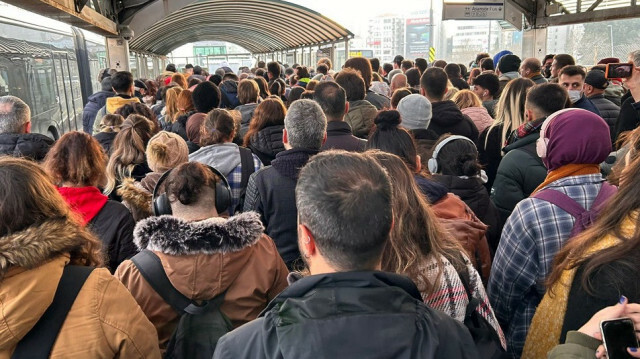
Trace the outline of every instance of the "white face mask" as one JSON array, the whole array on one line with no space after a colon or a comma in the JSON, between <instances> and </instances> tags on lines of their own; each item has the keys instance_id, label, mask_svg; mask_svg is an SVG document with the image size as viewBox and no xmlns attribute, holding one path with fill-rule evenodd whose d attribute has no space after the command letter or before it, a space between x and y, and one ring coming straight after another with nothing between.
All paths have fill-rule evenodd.
<instances>
[{"instance_id":1,"label":"white face mask","mask_svg":"<svg viewBox=\"0 0 640 359\"><path fill-rule=\"evenodd\" d=\"M572 103L576 103L582 96L582 92L579 90L570 90L568 91L569 95L569 98Z\"/></svg>"}]
</instances>

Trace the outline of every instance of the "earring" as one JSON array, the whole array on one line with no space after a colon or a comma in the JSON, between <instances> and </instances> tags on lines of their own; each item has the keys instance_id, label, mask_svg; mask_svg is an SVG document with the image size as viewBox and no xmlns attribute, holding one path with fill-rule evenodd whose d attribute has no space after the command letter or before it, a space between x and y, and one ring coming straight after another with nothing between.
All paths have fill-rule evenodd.
<instances>
[{"instance_id":1,"label":"earring","mask_svg":"<svg viewBox=\"0 0 640 359\"><path fill-rule=\"evenodd\" d=\"M304 244L309 244L311 240L309 236L308 235L306 242L305 240Z\"/></svg>"}]
</instances>

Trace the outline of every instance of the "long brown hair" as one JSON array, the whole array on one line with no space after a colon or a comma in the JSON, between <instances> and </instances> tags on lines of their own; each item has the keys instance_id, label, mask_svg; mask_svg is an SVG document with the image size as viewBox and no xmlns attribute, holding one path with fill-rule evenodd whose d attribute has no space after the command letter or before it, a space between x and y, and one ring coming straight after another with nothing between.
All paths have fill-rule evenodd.
<instances>
[{"instance_id":1,"label":"long brown hair","mask_svg":"<svg viewBox=\"0 0 640 359\"><path fill-rule=\"evenodd\" d=\"M101 250L101 242L86 229L82 227L78 216L72 212L68 204L58 192L43 169L34 162L22 159L6 156L0 158L0 237L11 235L31 227L39 226L49 221L58 221L77 232L78 245L69 250L71 264L101 266L103 262ZM10 263L5 263L5 257L1 264L3 272Z\"/></svg>"},{"instance_id":2,"label":"long brown hair","mask_svg":"<svg viewBox=\"0 0 640 359\"><path fill-rule=\"evenodd\" d=\"M130 177L133 170L136 165L144 163L146 159L145 153L147 144L152 136L151 123L145 117L138 115L130 115L123 124L121 130L115 137L111 155L107 167L107 184L103 192L108 195L114 190L118 181L122 181L126 177Z\"/></svg>"},{"instance_id":3,"label":"long brown hair","mask_svg":"<svg viewBox=\"0 0 640 359\"><path fill-rule=\"evenodd\" d=\"M620 161L625 165L616 165L613 177L613 182L619 182L619 190L600 211L600 216L593 225L568 242L555 256L553 268L546 283L550 287L559 280L564 270L570 270L582 265L581 285L589 295L595 295L594 285L590 279L603 267L614 262L627 269L625 274L638 273L638 256L640 249L640 217L637 212L640 208L640 196L636 193L640 182L640 127L631 132L624 143L629 149L628 155ZM586 253L592 246L608 234L620 239L619 243L607 249L594 253ZM622 225L630 219L634 222L634 229L630 234L625 231ZM618 281L620 276L615 276Z\"/></svg>"},{"instance_id":4,"label":"long brown hair","mask_svg":"<svg viewBox=\"0 0 640 359\"><path fill-rule=\"evenodd\" d=\"M255 110L250 124L249 129L244 138L244 147L248 146L253 135L266 127L278 125L284 125L284 119L287 112L286 108L281 100L273 98L267 98L258 105Z\"/></svg>"},{"instance_id":5,"label":"long brown hair","mask_svg":"<svg viewBox=\"0 0 640 359\"><path fill-rule=\"evenodd\" d=\"M465 266L462 260L461 254L464 250L441 226L436 220L436 216L415 182L413 175L403 160L398 156L380 151L366 151L370 156L386 169L392 179L392 202L394 225L382 256L382 270L408 275L417 283L421 292L431 294L438 286L444 266L441 255L452 263L457 270L464 270ZM425 276L425 271L421 266L426 258L431 256L435 259L438 269L438 274L431 278Z\"/></svg>"},{"instance_id":6,"label":"long brown hair","mask_svg":"<svg viewBox=\"0 0 640 359\"><path fill-rule=\"evenodd\" d=\"M215 144L233 141L233 136L235 129L235 122L233 117L226 109L212 109L207 115L203 121L201 128L200 142L199 143L202 147Z\"/></svg>"},{"instance_id":7,"label":"long brown hair","mask_svg":"<svg viewBox=\"0 0 640 359\"><path fill-rule=\"evenodd\" d=\"M184 90L179 87L173 87L168 89L166 93L165 101L166 105L165 116L165 122L170 123L174 123L177 118L177 114L179 111L178 102L178 98L179 94Z\"/></svg>"},{"instance_id":8,"label":"long brown hair","mask_svg":"<svg viewBox=\"0 0 640 359\"><path fill-rule=\"evenodd\" d=\"M66 182L83 187L90 186L97 187L102 184L105 177L106 167L108 158L103 149L95 138L86 133L74 131L67 133L60 138L49 151L44 160L43 167L53 180L54 183L59 186Z\"/></svg>"},{"instance_id":9,"label":"long brown hair","mask_svg":"<svg viewBox=\"0 0 640 359\"><path fill-rule=\"evenodd\" d=\"M180 73L174 73L171 77L171 82L173 82L175 83L183 89L185 90L188 88L188 84L186 78Z\"/></svg>"},{"instance_id":10,"label":"long brown hair","mask_svg":"<svg viewBox=\"0 0 640 359\"><path fill-rule=\"evenodd\" d=\"M177 101L178 112L176 113L175 118L176 119L179 117L195 110L195 109L192 97L192 92L189 90L182 90L178 96Z\"/></svg>"}]
</instances>

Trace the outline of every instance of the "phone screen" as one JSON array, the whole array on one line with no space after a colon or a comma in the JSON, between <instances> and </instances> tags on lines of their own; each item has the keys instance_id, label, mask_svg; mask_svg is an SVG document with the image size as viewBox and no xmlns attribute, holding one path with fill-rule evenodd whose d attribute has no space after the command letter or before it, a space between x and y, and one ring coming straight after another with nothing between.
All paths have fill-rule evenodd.
<instances>
[{"instance_id":1,"label":"phone screen","mask_svg":"<svg viewBox=\"0 0 640 359\"><path fill-rule=\"evenodd\" d=\"M601 324L601 329L605 345L609 359L621 359L632 358L627 351L627 347L638 347L638 343L633 322L631 319L627 318L615 319L617 320L603 321Z\"/></svg>"},{"instance_id":2,"label":"phone screen","mask_svg":"<svg viewBox=\"0 0 640 359\"><path fill-rule=\"evenodd\" d=\"M632 76L633 68L633 64L629 63L612 63L607 65L606 70L606 77L610 79L615 78L628 78Z\"/></svg>"}]
</instances>

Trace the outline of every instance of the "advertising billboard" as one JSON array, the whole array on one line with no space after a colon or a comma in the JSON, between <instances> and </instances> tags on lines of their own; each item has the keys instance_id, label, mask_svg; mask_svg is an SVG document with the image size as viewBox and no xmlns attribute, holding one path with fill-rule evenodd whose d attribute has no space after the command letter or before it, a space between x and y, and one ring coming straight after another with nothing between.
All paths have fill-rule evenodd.
<instances>
[{"instance_id":1,"label":"advertising billboard","mask_svg":"<svg viewBox=\"0 0 640 359\"><path fill-rule=\"evenodd\" d=\"M430 22L428 17L422 17L418 18L412 18L406 19L406 56L409 58L416 58L418 57L427 58L429 53L431 30Z\"/></svg>"}]
</instances>

